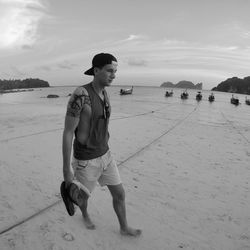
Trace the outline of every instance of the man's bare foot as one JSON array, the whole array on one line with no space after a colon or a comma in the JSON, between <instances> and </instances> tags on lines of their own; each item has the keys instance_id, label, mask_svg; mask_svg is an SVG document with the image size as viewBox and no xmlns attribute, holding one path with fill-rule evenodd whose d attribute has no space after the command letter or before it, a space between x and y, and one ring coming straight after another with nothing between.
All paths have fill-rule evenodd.
<instances>
[{"instance_id":1,"label":"man's bare foot","mask_svg":"<svg viewBox=\"0 0 250 250\"><path fill-rule=\"evenodd\" d=\"M143 230L138 229L134 229L129 227L125 229L121 229L120 231L121 235L128 236L132 236L136 237L141 235L142 231Z\"/></svg>"},{"instance_id":2,"label":"man's bare foot","mask_svg":"<svg viewBox=\"0 0 250 250\"><path fill-rule=\"evenodd\" d=\"M87 229L92 230L94 230L96 228L92 221L91 220L89 216L84 216L86 217L83 216L84 223Z\"/></svg>"}]
</instances>

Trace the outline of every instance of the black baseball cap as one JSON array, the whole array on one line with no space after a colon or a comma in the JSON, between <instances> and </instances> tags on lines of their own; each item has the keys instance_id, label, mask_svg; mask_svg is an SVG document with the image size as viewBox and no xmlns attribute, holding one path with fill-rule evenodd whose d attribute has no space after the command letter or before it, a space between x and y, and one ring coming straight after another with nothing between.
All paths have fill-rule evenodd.
<instances>
[{"instance_id":1,"label":"black baseball cap","mask_svg":"<svg viewBox=\"0 0 250 250\"><path fill-rule=\"evenodd\" d=\"M106 65L107 64L112 64L112 60L113 61L117 62L117 60L113 55L106 53L100 53L95 55L92 60L92 67L86 71L85 70L84 74L89 75L94 75L94 68L96 67L100 68Z\"/></svg>"}]
</instances>

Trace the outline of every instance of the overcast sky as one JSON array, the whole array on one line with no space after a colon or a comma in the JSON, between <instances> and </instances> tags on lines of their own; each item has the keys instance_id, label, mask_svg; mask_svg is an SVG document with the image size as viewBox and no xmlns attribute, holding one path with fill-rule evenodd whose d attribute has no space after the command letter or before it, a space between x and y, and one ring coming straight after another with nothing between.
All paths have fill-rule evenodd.
<instances>
[{"instance_id":1,"label":"overcast sky","mask_svg":"<svg viewBox=\"0 0 250 250\"><path fill-rule=\"evenodd\" d=\"M0 0L0 79L13 79L38 78L48 81L51 86L62 85L80 85L91 81L91 77L83 75L84 71L90 67L92 58L96 53L103 52L113 53L117 58L119 66L116 79L113 84L142 85L149 85L158 86L165 81L176 83L181 80L189 80L195 83L203 82L203 89L210 89L225 79L235 76L242 78L250 75L250 0L106 0Z\"/></svg>"}]
</instances>

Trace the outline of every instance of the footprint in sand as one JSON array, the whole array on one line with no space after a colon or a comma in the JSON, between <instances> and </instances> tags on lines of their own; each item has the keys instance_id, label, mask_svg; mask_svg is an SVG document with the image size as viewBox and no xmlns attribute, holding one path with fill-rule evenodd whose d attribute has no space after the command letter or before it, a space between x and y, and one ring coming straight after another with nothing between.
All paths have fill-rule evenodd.
<instances>
[{"instance_id":1,"label":"footprint in sand","mask_svg":"<svg viewBox=\"0 0 250 250\"><path fill-rule=\"evenodd\" d=\"M75 239L73 235L69 233L64 233L63 236L64 240L69 241L74 241L74 239Z\"/></svg>"},{"instance_id":2,"label":"footprint in sand","mask_svg":"<svg viewBox=\"0 0 250 250\"><path fill-rule=\"evenodd\" d=\"M11 249L15 249L15 244L16 246L15 241L15 240L11 238L12 239L8 239L8 243L11 248Z\"/></svg>"}]
</instances>

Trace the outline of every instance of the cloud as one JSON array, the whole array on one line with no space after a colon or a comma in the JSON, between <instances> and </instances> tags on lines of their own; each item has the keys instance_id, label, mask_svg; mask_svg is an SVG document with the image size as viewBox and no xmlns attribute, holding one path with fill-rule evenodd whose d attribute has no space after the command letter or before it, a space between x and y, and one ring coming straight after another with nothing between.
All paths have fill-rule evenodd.
<instances>
[{"instance_id":1,"label":"cloud","mask_svg":"<svg viewBox=\"0 0 250 250\"><path fill-rule=\"evenodd\" d=\"M50 66L44 65L37 68L40 69L44 71L51 71L52 69Z\"/></svg>"},{"instance_id":2,"label":"cloud","mask_svg":"<svg viewBox=\"0 0 250 250\"><path fill-rule=\"evenodd\" d=\"M31 47L36 41L38 37L37 29L40 21L46 16L45 11L45 7L40 0L0 0L0 31L1 29L0 38L0 49L6 48L17 47L31 48Z\"/></svg>"},{"instance_id":3,"label":"cloud","mask_svg":"<svg viewBox=\"0 0 250 250\"><path fill-rule=\"evenodd\" d=\"M133 41L141 39L144 39L146 37L142 35L138 35L130 34L129 37L122 41Z\"/></svg>"},{"instance_id":4,"label":"cloud","mask_svg":"<svg viewBox=\"0 0 250 250\"><path fill-rule=\"evenodd\" d=\"M77 65L66 60L64 61L60 63L59 62L57 66L60 68L65 69L70 69L68 70L75 68Z\"/></svg>"},{"instance_id":5,"label":"cloud","mask_svg":"<svg viewBox=\"0 0 250 250\"><path fill-rule=\"evenodd\" d=\"M61 69L66 70L64 69L70 70L78 66L77 64L72 63L67 60L64 60L60 62L56 61L58 62L53 61L47 62L47 64L40 65L35 68L38 70L45 71L49 72L54 70L57 69Z\"/></svg>"},{"instance_id":6,"label":"cloud","mask_svg":"<svg viewBox=\"0 0 250 250\"><path fill-rule=\"evenodd\" d=\"M197 81L211 81L213 82L224 79L228 76L235 75L247 75L249 71L250 56L249 52L249 48L230 44L218 45L214 44L171 39L167 38L161 39L148 39L135 40L132 42L128 42L118 43L111 48L118 54L118 60L123 71L122 75L127 77L127 75L141 77L150 76L150 79L172 79L167 77L173 76L173 79L180 79L181 78L192 77L192 80L197 79Z\"/></svg>"},{"instance_id":7,"label":"cloud","mask_svg":"<svg viewBox=\"0 0 250 250\"><path fill-rule=\"evenodd\" d=\"M249 39L250 37L250 30L246 27L245 26L245 25L239 22L233 22L231 26L229 28L228 26L228 30L230 28L231 31L233 31L233 34L237 35L242 38Z\"/></svg>"},{"instance_id":8,"label":"cloud","mask_svg":"<svg viewBox=\"0 0 250 250\"><path fill-rule=\"evenodd\" d=\"M130 35L126 40L128 41L135 40L141 37L137 35Z\"/></svg>"},{"instance_id":9,"label":"cloud","mask_svg":"<svg viewBox=\"0 0 250 250\"><path fill-rule=\"evenodd\" d=\"M10 68L11 70L11 74L9 74L13 77L18 77L16 78L21 77L25 76L25 73L18 67L12 65Z\"/></svg>"},{"instance_id":10,"label":"cloud","mask_svg":"<svg viewBox=\"0 0 250 250\"><path fill-rule=\"evenodd\" d=\"M147 64L146 60L140 59L130 58L128 61L128 65L133 66L144 66L142 67L147 66Z\"/></svg>"}]
</instances>

